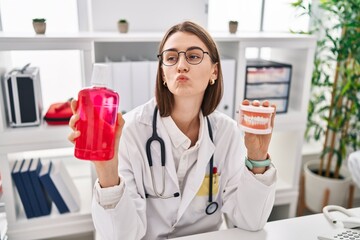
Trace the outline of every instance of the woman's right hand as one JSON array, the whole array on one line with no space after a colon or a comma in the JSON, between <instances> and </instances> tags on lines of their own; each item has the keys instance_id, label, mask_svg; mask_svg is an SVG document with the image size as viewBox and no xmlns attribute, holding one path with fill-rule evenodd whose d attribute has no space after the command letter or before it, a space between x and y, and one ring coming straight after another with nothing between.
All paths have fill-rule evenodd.
<instances>
[{"instance_id":1,"label":"woman's right hand","mask_svg":"<svg viewBox=\"0 0 360 240\"><path fill-rule=\"evenodd\" d=\"M104 161L91 161L94 163L99 181L101 187L105 188L117 185L120 183L120 180L118 172L118 155L119 143L125 121L124 120L121 113L118 113L117 120L115 146L114 156L113 159ZM76 140L81 134L76 128L76 124L79 119L79 115L77 112L77 101L72 99L71 103L71 107L73 114L69 122L70 127L73 131L68 135L68 140L74 144Z\"/></svg>"}]
</instances>

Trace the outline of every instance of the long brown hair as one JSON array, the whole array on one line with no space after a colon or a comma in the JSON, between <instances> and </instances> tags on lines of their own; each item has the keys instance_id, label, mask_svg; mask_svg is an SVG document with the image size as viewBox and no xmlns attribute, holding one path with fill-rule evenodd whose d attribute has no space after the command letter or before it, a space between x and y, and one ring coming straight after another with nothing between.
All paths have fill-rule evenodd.
<instances>
[{"instance_id":1,"label":"long brown hair","mask_svg":"<svg viewBox=\"0 0 360 240\"><path fill-rule=\"evenodd\" d=\"M177 32L185 32L193 34L200 38L201 41L205 44L209 51L209 55L213 63L218 63L218 77L214 84L212 85L209 84L205 91L204 97L202 102L201 109L204 116L211 114L216 108L220 102L223 92L223 80L220 61L220 58L217 47L215 42L207 31L199 25L190 21L186 21L175 25L168 30L162 40L159 46L159 55L163 50L164 45L170 36ZM159 61L156 81L155 92L156 99L160 114L160 116L165 117L170 115L172 111L174 104L174 98L173 94L169 91L167 87L163 85L163 78L162 74L161 61Z\"/></svg>"}]
</instances>

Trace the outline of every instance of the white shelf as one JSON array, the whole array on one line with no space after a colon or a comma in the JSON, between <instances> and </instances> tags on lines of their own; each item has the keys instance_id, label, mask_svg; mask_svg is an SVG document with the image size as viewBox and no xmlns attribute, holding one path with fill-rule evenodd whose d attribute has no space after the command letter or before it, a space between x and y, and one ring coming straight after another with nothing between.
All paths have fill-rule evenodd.
<instances>
[{"instance_id":1,"label":"white shelf","mask_svg":"<svg viewBox=\"0 0 360 240\"><path fill-rule=\"evenodd\" d=\"M79 41L103 41L112 42L116 41L135 42L160 41L165 33L163 32L130 32L126 34L121 34L115 31L102 31L100 32L84 31L83 32L71 33L47 33L43 35L39 35L32 33L20 33L0 32L0 42L6 42L10 40L14 40L9 44L16 44L16 40L26 40L27 42L50 41L58 40ZM212 37L217 41L232 41L247 40L256 43L254 44L249 44L258 47L259 43L257 42L264 42L260 45L274 45L284 46L277 44L278 41L283 41L287 43L292 42L301 41L301 43L312 43L314 38L314 37L308 35L302 34L278 33L254 32L239 32L235 34L231 34L227 32L211 32ZM299 48L299 46L292 46L295 48Z\"/></svg>"},{"instance_id":2,"label":"white shelf","mask_svg":"<svg viewBox=\"0 0 360 240\"><path fill-rule=\"evenodd\" d=\"M70 147L72 146L70 142L67 139L68 134L70 133L70 129L67 125L61 126L51 126L44 124L34 127L10 128L6 128L0 135L0 154L3 153L19 152L35 150L48 149Z\"/></svg>"},{"instance_id":3,"label":"white shelf","mask_svg":"<svg viewBox=\"0 0 360 240\"><path fill-rule=\"evenodd\" d=\"M31 156L46 156L51 159L58 158L54 161L64 161L69 172L80 194L81 206L79 212L60 214L53 202L52 207L52 211L50 215L29 219L26 218L22 207L20 201L16 196L15 201L18 206L18 213L15 219L9 219L9 226L8 235L13 239L27 239L30 235L32 239L47 239L47 238L59 236L59 232L62 236L90 232L94 231L94 227L92 222L91 215L92 188L93 186L91 174L91 162L77 160L73 157L69 157L68 154L72 152L72 149L60 149L55 151L55 153L47 154L41 151L25 153ZM23 154L19 153L10 155L11 160L16 157ZM43 229L45 225L47 229ZM59 154L55 156L56 152Z\"/></svg>"},{"instance_id":4,"label":"white shelf","mask_svg":"<svg viewBox=\"0 0 360 240\"><path fill-rule=\"evenodd\" d=\"M21 34L0 32L0 51L26 50L77 50L92 51L92 40L93 38L91 34L84 33L74 34L51 35L47 34L45 35L25 34Z\"/></svg>"}]
</instances>

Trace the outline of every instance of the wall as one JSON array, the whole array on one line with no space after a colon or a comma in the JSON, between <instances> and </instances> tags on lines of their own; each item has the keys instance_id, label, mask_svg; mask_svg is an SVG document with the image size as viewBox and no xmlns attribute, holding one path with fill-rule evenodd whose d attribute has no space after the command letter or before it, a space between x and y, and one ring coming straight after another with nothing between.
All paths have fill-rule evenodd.
<instances>
[{"instance_id":1,"label":"wall","mask_svg":"<svg viewBox=\"0 0 360 240\"><path fill-rule=\"evenodd\" d=\"M117 21L123 18L127 19L130 24L129 31L164 31L174 24L184 20L192 20L200 24L205 27L207 27L207 6L208 0L184 0L180 1L170 0L133 0L129 1L109 0L104 1L100 0L91 0L93 31L117 31Z\"/></svg>"}]
</instances>

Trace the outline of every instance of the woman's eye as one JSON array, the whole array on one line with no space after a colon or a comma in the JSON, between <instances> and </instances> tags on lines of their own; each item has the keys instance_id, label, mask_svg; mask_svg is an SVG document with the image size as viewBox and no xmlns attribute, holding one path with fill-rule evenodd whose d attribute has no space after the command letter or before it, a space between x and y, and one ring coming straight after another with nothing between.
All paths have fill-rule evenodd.
<instances>
[{"instance_id":1,"label":"woman's eye","mask_svg":"<svg viewBox=\"0 0 360 240\"><path fill-rule=\"evenodd\" d=\"M200 58L200 56L198 55L193 54L189 56L188 55L188 59L193 59L194 60Z\"/></svg>"},{"instance_id":2,"label":"woman's eye","mask_svg":"<svg viewBox=\"0 0 360 240\"><path fill-rule=\"evenodd\" d=\"M171 56L167 58L167 61L176 61L176 57L175 56Z\"/></svg>"}]
</instances>

